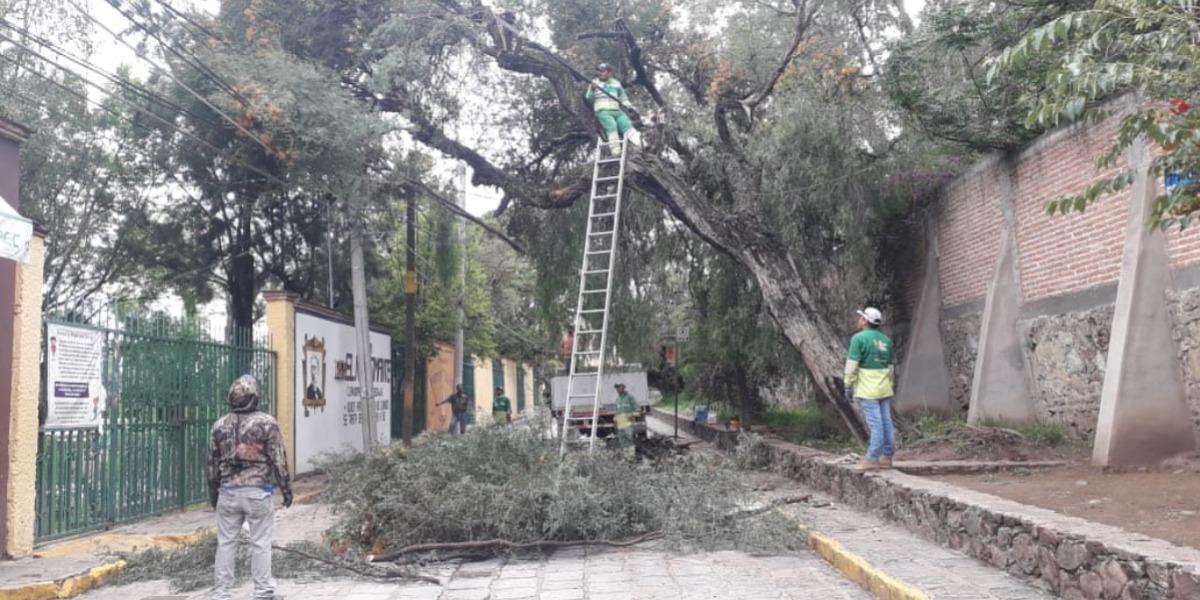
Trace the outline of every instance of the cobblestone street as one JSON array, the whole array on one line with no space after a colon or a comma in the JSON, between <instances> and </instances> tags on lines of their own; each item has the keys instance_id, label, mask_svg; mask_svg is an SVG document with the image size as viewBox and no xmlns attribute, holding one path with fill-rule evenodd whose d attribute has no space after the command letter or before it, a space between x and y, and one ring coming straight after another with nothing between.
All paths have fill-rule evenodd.
<instances>
[{"instance_id":1,"label":"cobblestone street","mask_svg":"<svg viewBox=\"0 0 1200 600\"><path fill-rule=\"evenodd\" d=\"M872 596L844 578L820 558L806 551L796 556L756 557L734 552L679 555L649 546L644 548L594 551L564 549L541 561L487 562L468 563L433 574L444 582L442 586L417 583L375 583L347 580L300 583L279 580L277 593L289 600L546 600L710 599L733 600L866 600ZM149 582L98 590L80 597L89 600L206 600L208 590L186 594L172 594L165 582ZM235 598L250 600L253 591L245 585L236 592Z\"/></svg>"}]
</instances>

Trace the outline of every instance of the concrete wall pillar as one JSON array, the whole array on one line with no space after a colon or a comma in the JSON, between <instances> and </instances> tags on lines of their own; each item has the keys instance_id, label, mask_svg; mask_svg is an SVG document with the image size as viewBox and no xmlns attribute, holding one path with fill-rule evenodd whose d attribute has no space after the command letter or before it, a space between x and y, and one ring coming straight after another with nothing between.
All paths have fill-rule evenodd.
<instances>
[{"instance_id":1,"label":"concrete wall pillar","mask_svg":"<svg viewBox=\"0 0 1200 600\"><path fill-rule=\"evenodd\" d=\"M42 296L44 252L44 241L41 235L36 235L31 243L28 263L18 265L16 270L15 319L11 394L12 402L9 416L7 448L9 484L6 497L5 552L7 556L16 558L32 555L34 545L36 494L36 473L38 446L38 413L41 380Z\"/></svg>"},{"instance_id":2,"label":"concrete wall pillar","mask_svg":"<svg viewBox=\"0 0 1200 600\"><path fill-rule=\"evenodd\" d=\"M8 260L0 260L0 341L0 388L0 440L11 440L10 428L12 416L11 410L17 400L12 394L15 379L14 344L16 340L15 313L17 282L17 264ZM13 122L0 118L0 193L14 209L20 210L19 184L20 172L20 146L32 135L31 131ZM0 496L11 499L12 485L8 469L11 465L8 444L0 443L0 477ZM8 523L9 502L0 502L0 522ZM8 527L0 527L0 547L8 547Z\"/></svg>"},{"instance_id":3,"label":"concrete wall pillar","mask_svg":"<svg viewBox=\"0 0 1200 600\"><path fill-rule=\"evenodd\" d=\"M1010 169L1002 169L997 181L1001 189L1004 224L1001 229L1000 251L993 276L989 285L982 317L979 347L974 368L968 416L970 423L983 419L994 419L1015 422L1029 421L1037 417L1020 337L1016 326L1022 303L1021 283L1016 240L1015 193Z\"/></svg>"},{"instance_id":4,"label":"concrete wall pillar","mask_svg":"<svg viewBox=\"0 0 1200 600\"><path fill-rule=\"evenodd\" d=\"M296 453L295 436L296 375L301 357L297 356L296 345L295 309L298 295L290 292L276 291L265 291L263 294L266 305L266 318L271 346L277 357L275 416L279 423L284 446L287 451L289 468L294 475L295 471L295 457Z\"/></svg>"},{"instance_id":5,"label":"concrete wall pillar","mask_svg":"<svg viewBox=\"0 0 1200 600\"><path fill-rule=\"evenodd\" d=\"M950 414L955 411L951 401L949 377L940 325L942 302L940 287L936 220L928 222L927 239L927 255L923 282L903 363L900 367L895 409L898 414L909 414L927 412Z\"/></svg>"},{"instance_id":6,"label":"concrete wall pillar","mask_svg":"<svg viewBox=\"0 0 1200 600\"><path fill-rule=\"evenodd\" d=\"M1093 463L1099 466L1152 464L1167 457L1194 450L1197 444L1187 404L1181 368L1172 336L1172 328L1166 297L1169 280L1169 268L1166 237L1162 232L1149 230L1146 224L1157 193L1157 183L1148 173L1149 160L1144 141L1140 140L1130 148L1130 165L1137 173L1131 194L1123 255L1093 454Z\"/></svg>"},{"instance_id":7,"label":"concrete wall pillar","mask_svg":"<svg viewBox=\"0 0 1200 600\"><path fill-rule=\"evenodd\" d=\"M475 374L475 423L482 423L490 421L495 397L492 372L493 366L493 360L474 356Z\"/></svg>"}]
</instances>

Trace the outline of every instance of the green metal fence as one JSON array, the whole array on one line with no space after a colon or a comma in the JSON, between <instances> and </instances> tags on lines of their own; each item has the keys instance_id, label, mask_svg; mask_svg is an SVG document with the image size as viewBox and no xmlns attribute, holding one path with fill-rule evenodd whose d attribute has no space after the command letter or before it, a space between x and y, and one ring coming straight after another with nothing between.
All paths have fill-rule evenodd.
<instances>
[{"instance_id":1,"label":"green metal fence","mask_svg":"<svg viewBox=\"0 0 1200 600\"><path fill-rule=\"evenodd\" d=\"M205 473L210 427L226 410L226 392L232 380L245 372L255 375L259 381L262 410L274 413L276 356L264 339L256 339L248 330L212 336L204 323L169 318L110 314L83 322L49 318L47 323L99 331L104 338L101 380L109 397L102 427L40 428L37 467L36 540L45 541L166 512L208 500ZM47 406L44 384L40 422L45 423Z\"/></svg>"},{"instance_id":2,"label":"green metal fence","mask_svg":"<svg viewBox=\"0 0 1200 600\"><path fill-rule=\"evenodd\" d=\"M492 360L492 384L493 388L505 388L505 377L503 360L497 358ZM505 389L505 393L511 396L512 390Z\"/></svg>"},{"instance_id":3,"label":"green metal fence","mask_svg":"<svg viewBox=\"0 0 1200 600\"><path fill-rule=\"evenodd\" d=\"M517 413L522 415L525 411L526 402L525 381L525 366L518 364L516 374L517 388L516 393Z\"/></svg>"},{"instance_id":4,"label":"green metal fence","mask_svg":"<svg viewBox=\"0 0 1200 600\"><path fill-rule=\"evenodd\" d=\"M404 390L403 382L406 363L403 346L399 344L392 344L392 387L391 434L393 439L402 439ZM416 362L416 376L414 382L414 401L413 436L419 435L425 428L427 361L419 356Z\"/></svg>"}]
</instances>

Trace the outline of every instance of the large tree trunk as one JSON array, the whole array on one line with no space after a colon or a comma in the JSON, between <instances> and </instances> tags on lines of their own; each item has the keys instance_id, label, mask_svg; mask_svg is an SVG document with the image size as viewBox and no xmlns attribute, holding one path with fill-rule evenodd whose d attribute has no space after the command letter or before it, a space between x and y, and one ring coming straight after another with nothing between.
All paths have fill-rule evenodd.
<instances>
[{"instance_id":1,"label":"large tree trunk","mask_svg":"<svg viewBox=\"0 0 1200 600\"><path fill-rule=\"evenodd\" d=\"M680 164L665 162L649 153L630 159L626 170L634 188L653 197L706 243L750 269L761 289L769 312L801 355L822 397L835 405L852 435L865 442L866 436L862 421L854 407L842 398L841 376L847 352L836 327L818 310L816 284L803 278L784 245L761 215L731 212L728 207L711 204L695 178L679 172ZM457 29L460 37L507 72L541 77L552 87L561 109L575 118L583 131L595 131L593 114L581 106L579 80L586 78L553 50L525 37L479 1L433 0L443 12L440 23ZM587 183L583 175L572 185L562 189L562 181L531 181L525 174L493 164L484 155L447 136L418 98L410 95L403 87L392 87L381 94L367 86L353 91L380 110L404 114L412 125L409 131L417 141L467 163L475 170L474 184L498 186L506 195L502 208L511 196L531 206L560 209L586 197ZM741 155L728 122L728 108L748 117L769 97L801 46L821 5L794 1L795 34L775 73L763 86L739 101L723 101L715 107L707 106L702 89L696 92L697 103L693 110L712 110L724 145L720 149L736 161ZM683 163L694 149L679 141L678 132L667 131L662 137ZM621 39L635 51L630 56L639 72L646 72L635 39L626 31ZM503 44L486 28L490 24L505 30ZM574 145L562 146L564 160L569 161ZM666 108L663 97L651 93L660 108Z\"/></svg>"},{"instance_id":2,"label":"large tree trunk","mask_svg":"<svg viewBox=\"0 0 1200 600\"><path fill-rule=\"evenodd\" d=\"M726 254L749 269L760 287L769 313L801 355L821 395L836 407L849 432L859 440L865 442L867 433L860 415L853 405L844 399L841 380L847 352L835 327L818 309L812 284L803 278L784 245L758 215L728 213L722 208L709 205L673 176L669 168L656 159L650 158L630 165L635 187L655 198L677 218L714 248Z\"/></svg>"}]
</instances>

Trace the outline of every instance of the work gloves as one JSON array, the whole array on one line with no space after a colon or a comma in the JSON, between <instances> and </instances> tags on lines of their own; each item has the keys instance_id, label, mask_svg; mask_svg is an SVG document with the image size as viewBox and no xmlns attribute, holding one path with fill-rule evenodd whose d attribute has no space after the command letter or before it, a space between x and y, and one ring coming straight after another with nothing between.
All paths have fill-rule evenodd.
<instances>
[{"instance_id":1,"label":"work gloves","mask_svg":"<svg viewBox=\"0 0 1200 600\"><path fill-rule=\"evenodd\" d=\"M854 399L854 388L847 384L844 388L844 395L847 402L853 403Z\"/></svg>"},{"instance_id":2,"label":"work gloves","mask_svg":"<svg viewBox=\"0 0 1200 600\"><path fill-rule=\"evenodd\" d=\"M289 485L282 488L283 507L286 508L290 507L293 503L293 493Z\"/></svg>"},{"instance_id":3,"label":"work gloves","mask_svg":"<svg viewBox=\"0 0 1200 600\"><path fill-rule=\"evenodd\" d=\"M216 508L218 503L219 495L219 486L215 486L210 484L209 487L209 502L212 508Z\"/></svg>"}]
</instances>

